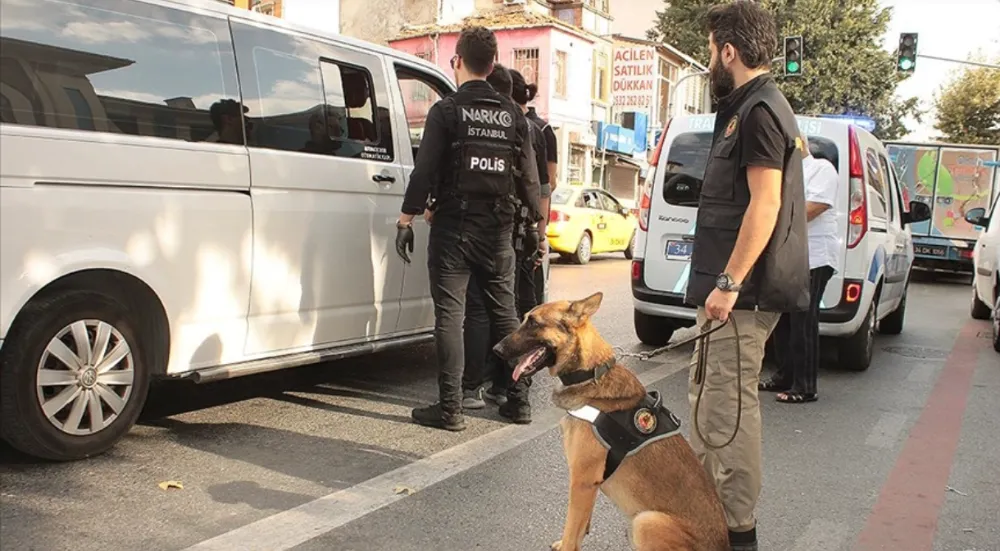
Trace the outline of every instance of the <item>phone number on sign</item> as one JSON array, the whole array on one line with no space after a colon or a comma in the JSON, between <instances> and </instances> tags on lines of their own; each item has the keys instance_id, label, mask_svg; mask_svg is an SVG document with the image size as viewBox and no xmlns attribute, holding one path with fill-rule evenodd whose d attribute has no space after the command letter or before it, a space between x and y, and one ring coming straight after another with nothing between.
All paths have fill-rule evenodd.
<instances>
[{"instance_id":1,"label":"phone number on sign","mask_svg":"<svg viewBox=\"0 0 1000 551\"><path fill-rule=\"evenodd\" d=\"M614 105L622 107L649 107L651 104L651 97L647 96L619 96L614 98Z\"/></svg>"}]
</instances>

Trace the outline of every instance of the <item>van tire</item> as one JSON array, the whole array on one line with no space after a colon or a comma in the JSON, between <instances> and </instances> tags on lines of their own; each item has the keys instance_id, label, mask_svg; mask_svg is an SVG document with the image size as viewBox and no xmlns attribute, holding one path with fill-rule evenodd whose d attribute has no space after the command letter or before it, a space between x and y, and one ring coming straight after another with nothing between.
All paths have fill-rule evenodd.
<instances>
[{"instance_id":1,"label":"van tire","mask_svg":"<svg viewBox=\"0 0 1000 551\"><path fill-rule=\"evenodd\" d=\"M661 347L667 344L677 328L677 324L668 318L649 315L634 309L634 327L637 336L642 343L651 346Z\"/></svg>"},{"instance_id":2,"label":"van tire","mask_svg":"<svg viewBox=\"0 0 1000 551\"><path fill-rule=\"evenodd\" d=\"M592 254L593 240L589 232L584 232L581 237L578 246L572 256L572 261L579 265L587 264L591 260Z\"/></svg>"},{"instance_id":3,"label":"van tire","mask_svg":"<svg viewBox=\"0 0 1000 551\"><path fill-rule=\"evenodd\" d=\"M992 332L992 337L993 347L995 351L1000 352L1000 293L998 293L993 313Z\"/></svg>"},{"instance_id":4,"label":"van tire","mask_svg":"<svg viewBox=\"0 0 1000 551\"><path fill-rule=\"evenodd\" d=\"M970 313L972 318L978 320L990 320L991 310L989 305L979 300L975 285L975 282L973 285L971 311Z\"/></svg>"},{"instance_id":5,"label":"van tire","mask_svg":"<svg viewBox=\"0 0 1000 551\"><path fill-rule=\"evenodd\" d=\"M876 294L862 323L855 334L842 341L839 347L839 364L842 369L858 372L865 371L870 367L873 354L874 344L876 309L879 294Z\"/></svg>"},{"instance_id":6,"label":"van tire","mask_svg":"<svg viewBox=\"0 0 1000 551\"><path fill-rule=\"evenodd\" d=\"M634 250L636 235L634 231L633 233L627 247L624 251L624 255L626 259L631 260L634 258Z\"/></svg>"},{"instance_id":7,"label":"van tire","mask_svg":"<svg viewBox=\"0 0 1000 551\"><path fill-rule=\"evenodd\" d=\"M136 328L133 311L113 296L104 292L71 288L60 290L29 303L19 315L8 335L0 357L0 433L9 444L24 453L43 459L58 461L77 460L101 454L115 445L134 425L145 403L149 388L151 360ZM131 362L132 374L130 391L120 377L100 386L101 376L94 370L85 396L101 396L99 390L115 394L124 403L107 426L89 434L71 434L58 427L43 410L38 396L39 388L45 388L50 399L62 391L56 389L84 388L80 382L50 384L45 387L38 386L39 365L55 337L82 320L92 347L99 329L111 332L105 352L111 352L119 342L126 345L125 354L108 373L127 373L117 368ZM78 431L91 430L91 398L84 398L81 407L85 407L77 424ZM78 402L74 399L53 413L53 417L66 426ZM105 398L97 401L104 423L115 412ZM50 375L63 366L50 352L46 365ZM78 354L73 334L63 337L63 344L71 354Z\"/></svg>"},{"instance_id":8,"label":"van tire","mask_svg":"<svg viewBox=\"0 0 1000 551\"><path fill-rule=\"evenodd\" d=\"M899 304L895 310L878 323L878 333L888 335L899 335L903 330L908 288L906 288Z\"/></svg>"}]
</instances>

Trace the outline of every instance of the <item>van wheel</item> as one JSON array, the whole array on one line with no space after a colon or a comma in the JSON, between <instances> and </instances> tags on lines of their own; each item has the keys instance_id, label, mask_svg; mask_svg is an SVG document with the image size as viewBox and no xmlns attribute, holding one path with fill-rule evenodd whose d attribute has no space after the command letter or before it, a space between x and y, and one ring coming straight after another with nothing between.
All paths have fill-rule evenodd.
<instances>
[{"instance_id":1,"label":"van wheel","mask_svg":"<svg viewBox=\"0 0 1000 551\"><path fill-rule=\"evenodd\" d=\"M991 312L989 305L979 300L976 290L975 284L974 282L972 289L972 298L971 311L970 313L972 318L978 320L989 320Z\"/></svg>"},{"instance_id":2,"label":"van wheel","mask_svg":"<svg viewBox=\"0 0 1000 551\"><path fill-rule=\"evenodd\" d=\"M625 259L631 260L634 258L634 254L635 240L636 236L634 231L627 247L624 252Z\"/></svg>"},{"instance_id":3,"label":"van wheel","mask_svg":"<svg viewBox=\"0 0 1000 551\"><path fill-rule=\"evenodd\" d=\"M11 329L0 355L0 411L2 415L2 436L14 447L30 455L45 459L61 461L80 459L103 453L116 444L133 427L146 400L150 378L149 365L128 309L113 297L100 292L68 289L53 294L28 305Z\"/></svg>"},{"instance_id":4,"label":"van wheel","mask_svg":"<svg viewBox=\"0 0 1000 551\"><path fill-rule=\"evenodd\" d=\"M846 370L859 372L867 370L870 366L873 355L875 331L876 327L876 306L878 299L877 293L861 325L856 333L842 342L839 348L839 365Z\"/></svg>"},{"instance_id":5,"label":"van wheel","mask_svg":"<svg viewBox=\"0 0 1000 551\"><path fill-rule=\"evenodd\" d=\"M995 351L1000 352L1000 295L998 295L993 312L992 334L993 346Z\"/></svg>"},{"instance_id":6,"label":"van wheel","mask_svg":"<svg viewBox=\"0 0 1000 551\"><path fill-rule=\"evenodd\" d=\"M590 233L584 231L576 250L572 257L573 262L580 265L586 264L591 260L592 252L592 239Z\"/></svg>"},{"instance_id":7,"label":"van wheel","mask_svg":"<svg viewBox=\"0 0 1000 551\"><path fill-rule=\"evenodd\" d=\"M651 346L663 346L667 344L678 326L670 319L646 314L634 309L634 327L637 336L642 343Z\"/></svg>"},{"instance_id":8,"label":"van wheel","mask_svg":"<svg viewBox=\"0 0 1000 551\"><path fill-rule=\"evenodd\" d=\"M878 322L878 331L880 334L893 335L897 335L901 333L903 329L908 288L906 288L898 306L893 312Z\"/></svg>"}]
</instances>

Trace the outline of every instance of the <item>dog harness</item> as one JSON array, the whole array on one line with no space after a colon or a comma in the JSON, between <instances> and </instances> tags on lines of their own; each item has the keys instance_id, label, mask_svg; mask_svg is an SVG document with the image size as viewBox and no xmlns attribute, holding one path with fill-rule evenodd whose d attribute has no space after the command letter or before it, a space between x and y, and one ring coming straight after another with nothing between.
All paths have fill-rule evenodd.
<instances>
[{"instance_id":1,"label":"dog harness","mask_svg":"<svg viewBox=\"0 0 1000 551\"><path fill-rule=\"evenodd\" d=\"M680 433L680 420L662 404L662 399L658 391L650 391L638 405L631 409L609 412L603 412L589 405L567 412L571 416L590 423L597 439L608 450L603 480L607 480L616 470L624 459L633 455L649 444L675 435Z\"/></svg>"}]
</instances>

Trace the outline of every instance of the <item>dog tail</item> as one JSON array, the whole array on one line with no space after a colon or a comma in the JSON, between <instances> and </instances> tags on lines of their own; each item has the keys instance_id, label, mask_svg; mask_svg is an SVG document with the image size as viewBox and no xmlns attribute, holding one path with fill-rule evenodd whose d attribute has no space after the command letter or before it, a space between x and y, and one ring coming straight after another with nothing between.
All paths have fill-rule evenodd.
<instances>
[{"instance_id":1,"label":"dog tail","mask_svg":"<svg viewBox=\"0 0 1000 551\"><path fill-rule=\"evenodd\" d=\"M703 548L693 534L688 524L676 518L664 513L652 511L646 511L636 515L632 522L632 534L631 538L633 547L636 551L699 551Z\"/></svg>"}]
</instances>

